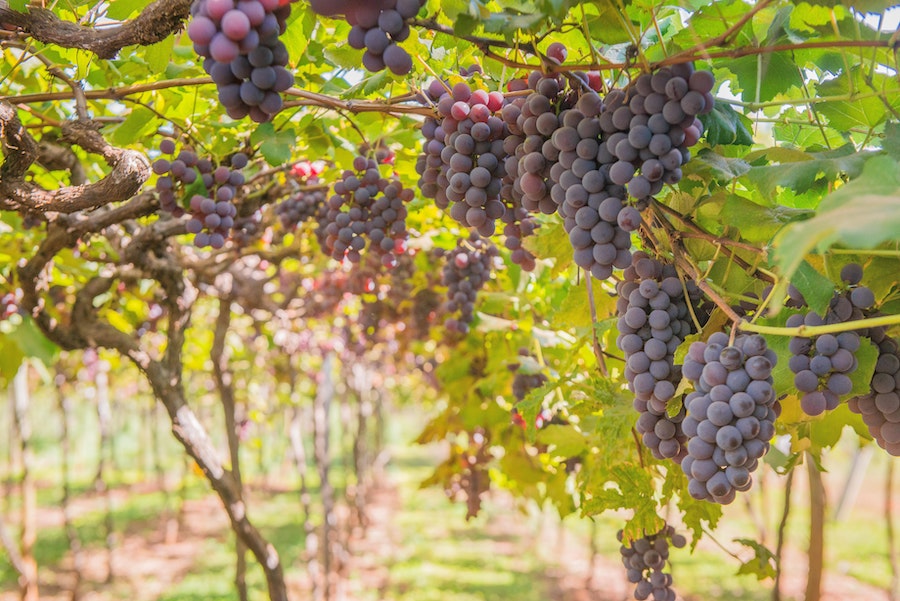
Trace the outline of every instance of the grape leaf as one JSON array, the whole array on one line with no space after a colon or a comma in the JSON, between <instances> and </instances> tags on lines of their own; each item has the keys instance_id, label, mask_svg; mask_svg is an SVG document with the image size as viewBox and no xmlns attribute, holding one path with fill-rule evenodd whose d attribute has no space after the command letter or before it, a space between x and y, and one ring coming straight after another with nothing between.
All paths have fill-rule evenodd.
<instances>
[{"instance_id":1,"label":"grape leaf","mask_svg":"<svg viewBox=\"0 0 900 601\"><path fill-rule=\"evenodd\" d=\"M746 158L750 162L764 156L771 161L777 161L781 163L753 167L746 176L765 198L775 198L778 187L790 188L800 193L810 189L819 181L826 182L834 181L843 175L853 178L859 175L866 160L874 155L872 151L857 153L851 143L838 149L819 153L809 153L788 149L769 149L751 154Z\"/></svg>"},{"instance_id":2,"label":"grape leaf","mask_svg":"<svg viewBox=\"0 0 900 601\"><path fill-rule=\"evenodd\" d=\"M737 572L738 576L746 574L756 576L758 580L763 580L767 578L774 578L776 574L776 557L769 549L762 544L752 539L740 538L735 538L733 541L749 548L754 551L754 557L742 563Z\"/></svg>"},{"instance_id":3,"label":"grape leaf","mask_svg":"<svg viewBox=\"0 0 900 601\"><path fill-rule=\"evenodd\" d=\"M776 236L774 247L774 257L783 276L789 278L798 270L806 254L816 249L821 252L838 243L861 249L870 249L888 240L897 239L900 231L900 170L896 161L888 156L876 156L866 162L861 176L826 196L820 204L818 214L810 220L789 225Z\"/></svg>"},{"instance_id":4,"label":"grape leaf","mask_svg":"<svg viewBox=\"0 0 900 601\"><path fill-rule=\"evenodd\" d=\"M803 80L795 62L791 60L782 53L773 53L764 55L740 57L729 62L728 67L738 78L738 83L742 91L742 99L746 102L765 102L771 100L781 93L785 92L794 86L803 87Z\"/></svg>"},{"instance_id":5,"label":"grape leaf","mask_svg":"<svg viewBox=\"0 0 900 601\"><path fill-rule=\"evenodd\" d=\"M850 96L851 99L822 103L818 106L818 112L826 117L832 127L845 131L855 127L872 128L884 122L889 116L889 108L881 98L859 93L875 90L891 93L890 108L897 109L900 102L896 97L898 86L896 80L877 73L869 73L860 67L856 67L851 71L849 77L846 73L817 85L817 91L820 96Z\"/></svg>"},{"instance_id":6,"label":"grape leaf","mask_svg":"<svg viewBox=\"0 0 900 601\"><path fill-rule=\"evenodd\" d=\"M763 206L750 200L737 195L729 195L721 210L721 216L724 221L738 230L741 238L749 242L760 243L767 243L785 224L795 222L811 215L811 211L790 208L779 205L772 207Z\"/></svg>"},{"instance_id":7,"label":"grape leaf","mask_svg":"<svg viewBox=\"0 0 900 601\"><path fill-rule=\"evenodd\" d=\"M581 454L586 448L586 441L584 435L571 425L550 424L538 431L536 439L540 443L556 447L551 452L557 456L564 457L572 457Z\"/></svg>"},{"instance_id":8,"label":"grape leaf","mask_svg":"<svg viewBox=\"0 0 900 601\"><path fill-rule=\"evenodd\" d=\"M882 147L889 155L895 159L900 160L900 123L892 121L885 124L884 137Z\"/></svg>"},{"instance_id":9,"label":"grape leaf","mask_svg":"<svg viewBox=\"0 0 900 601\"><path fill-rule=\"evenodd\" d=\"M712 111L699 117L704 126L706 140L711 146L722 145L750 145L754 142L748 126L752 123L747 117L737 112L728 104L724 102L716 102Z\"/></svg>"},{"instance_id":10,"label":"grape leaf","mask_svg":"<svg viewBox=\"0 0 900 601\"><path fill-rule=\"evenodd\" d=\"M814 269L810 263L803 260L791 278L791 281L804 297L810 308L821 315L824 315L834 294L834 284L827 278Z\"/></svg>"},{"instance_id":11,"label":"grape leaf","mask_svg":"<svg viewBox=\"0 0 900 601\"><path fill-rule=\"evenodd\" d=\"M743 159L725 157L710 149L701 149L690 165L694 168L689 171L692 173L697 173L707 169L715 179L722 182L727 182L738 178L746 174L752 167Z\"/></svg>"},{"instance_id":12,"label":"grape leaf","mask_svg":"<svg viewBox=\"0 0 900 601\"><path fill-rule=\"evenodd\" d=\"M555 259L554 265L551 271L554 276L566 270L572 263L572 248L560 222L556 220L542 223L533 236L522 239L523 246L538 258L547 259Z\"/></svg>"}]
</instances>

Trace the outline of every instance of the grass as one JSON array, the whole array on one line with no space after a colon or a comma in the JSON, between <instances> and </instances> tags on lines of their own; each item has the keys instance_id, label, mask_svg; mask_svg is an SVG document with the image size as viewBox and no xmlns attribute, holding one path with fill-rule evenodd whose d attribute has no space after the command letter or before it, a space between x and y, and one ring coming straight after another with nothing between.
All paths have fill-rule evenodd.
<instances>
[{"instance_id":1,"label":"grass","mask_svg":"<svg viewBox=\"0 0 900 601\"><path fill-rule=\"evenodd\" d=\"M408 442L418 426L415 415L393 415L388 439L394 442L390 478L398 487L399 506L390 527L391 540L368 551L367 563L376 564L388 577L380 591L358 573L351 575L350 586L361 601L501 601L545 601L550 598L548 570L553 568L555 542L539 539L540 523L553 519L549 511L542 515L533 509L519 513L504 500L486 499L484 514L467 523L463 504L450 504L441 490L418 488L435 461L435 452ZM884 480L887 458L877 452L857 507L843 522L829 521L827 528L826 569L886 589L891 578L882 508ZM692 555L686 549L672 552L677 590L689 601L722 598L738 601L764 601L770 597L771 582L759 582L752 576L736 576L739 562L706 542ZM277 485L287 493L252 491L249 506L253 521L278 550L290 580L306 572L302 560L305 548L295 476L287 472ZM184 576L173 579L160 601L233 600L233 537L226 530L210 539L198 540L197 561ZM38 430L36 478L41 482L38 501L42 507L59 506L59 453L55 443L56 414L46 399L37 401L36 411L46 410L49 417ZM150 438L138 429L139 415L123 421L115 439L120 467L109 472L112 486L126 486L152 476L147 451L139 442ZM160 515L166 509L165 497L160 491L115 498L114 517L117 531L149 537L159 533ZM96 425L89 408L82 405L76 417L78 440L71 454L74 472L73 496L82 498L93 495L93 468L96 464ZM36 554L45 581L54 581L66 562L69 545L61 526L40 530ZM728 549L741 550L731 539L755 537L756 529L743 503L729 507L716 536ZM808 523L803 470L797 473L794 505L788 532L789 545L798 551L805 549ZM105 532L103 504L98 502L95 509L80 515L75 524L87 549L103 549ZM618 545L613 534L621 525L621 515L598 515L598 550L607 561L618 562ZM280 464L280 457L247 449L245 473L251 478ZM765 496L766 524L773 533L782 503L781 484L770 476L770 492ZM163 431L163 454L169 475L181 473L183 463L177 447ZM98 587L97 599L135 600L135 593L125 581L109 587ZM262 571L250 559L248 577L251 598L263 598L265 587ZM571 544L587 545L588 520L567 519ZM841 445L828 463L839 471L826 476L833 485L842 479L840 469L849 464L849 449ZM209 490L199 476L187 474L187 498L208 498ZM15 575L8 563L0 560L0 593L15 591ZM0 500L0 508L7 524L17 515L17 494ZM346 481L346 470L339 462L333 471L338 493ZM318 485L314 472L309 483L314 496ZM620 578L619 572L601 576ZM173 575L159 574L161 581Z\"/></svg>"}]
</instances>

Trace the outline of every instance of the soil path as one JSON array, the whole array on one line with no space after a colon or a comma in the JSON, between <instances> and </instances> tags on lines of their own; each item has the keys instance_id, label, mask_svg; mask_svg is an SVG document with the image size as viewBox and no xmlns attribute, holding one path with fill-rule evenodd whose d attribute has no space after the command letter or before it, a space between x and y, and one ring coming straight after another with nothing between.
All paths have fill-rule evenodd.
<instances>
[{"instance_id":1,"label":"soil path","mask_svg":"<svg viewBox=\"0 0 900 601\"><path fill-rule=\"evenodd\" d=\"M416 585L403 566L430 567L410 562L423 536L436 543L453 542L453 554L470 544L470 551L485 564L502 565L504 570L534 589L533 598L548 601L624 601L630 599L631 585L626 581L617 555L590 557L587 538L560 527L557 520L543 519L536 528L534 520L524 519L509 496L496 492L486 500L484 514L472 527L464 527L460 518L440 512L446 523L429 522L428 507L420 507L423 498L433 503L447 503L436 491L417 492L409 486L399 486L388 478L373 490L367 510L370 525L364 533L357 529L349 541L350 553L343 571L347 577L336 587L334 601L403 601L416 598ZM205 543L211 539L228 541L228 524L217 497L211 496L186 502L178 536L160 516L151 523L131 522L118 536L114 560L116 580L106 585L107 555L102 547L84 550L83 601L110 601L117 598L132 601L155 601L200 564ZM885 592L848 576L831 572L825 575L822 601L867 601L886 597ZM74 578L70 553L58 565L41 567L41 598L50 601L67 601ZM783 587L785 600L802 599L805 582L805 555L797 549L788 549L784 564L790 566ZM73 502L73 513L77 516L104 509L104 500L94 495L82 495ZM296 599L309 598L308 580L293 565L288 580ZM40 508L39 523L44 528L63 525L59 508ZM116 499L153 491L148 487L113 490ZM409 523L408 511L418 509L424 522ZM8 589L0 594L0 601L16 601L16 593ZM488 601L495 597L479 592L470 596ZM687 595L682 601L710 601ZM769 587L770 583L760 583L760 590ZM731 540L726 532L721 539ZM440 554L433 561L440 564Z\"/></svg>"}]
</instances>

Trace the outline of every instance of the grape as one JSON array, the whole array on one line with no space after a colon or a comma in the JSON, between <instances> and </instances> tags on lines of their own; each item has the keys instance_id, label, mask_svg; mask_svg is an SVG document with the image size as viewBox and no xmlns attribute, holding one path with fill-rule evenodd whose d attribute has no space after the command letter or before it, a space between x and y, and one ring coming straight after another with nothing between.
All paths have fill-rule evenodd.
<instances>
[{"instance_id":1,"label":"grape","mask_svg":"<svg viewBox=\"0 0 900 601\"><path fill-rule=\"evenodd\" d=\"M850 393L853 385L848 376L856 370L858 364L853 354L860 348L860 335L865 332L847 331L835 335L825 334L811 339L796 337L790 340L789 349L793 354L789 365L795 375L794 380L795 387L801 392L801 408L809 415L817 415L836 408L840 401L839 397ZM809 310L792 316L788 323L795 327L801 323L809 325L836 324L862 318L865 311L870 310L876 298L870 289L858 285L863 276L862 267L857 264L848 264L841 270L841 278L850 285L849 289L835 292L829 304L829 311L823 316ZM795 305L805 306L802 296L798 296Z\"/></svg>"},{"instance_id":2,"label":"grape","mask_svg":"<svg viewBox=\"0 0 900 601\"><path fill-rule=\"evenodd\" d=\"M855 285L859 284L863 276L863 269L859 264L851 263L843 267L840 273L841 280L851 285Z\"/></svg>"},{"instance_id":3,"label":"grape","mask_svg":"<svg viewBox=\"0 0 900 601\"><path fill-rule=\"evenodd\" d=\"M568 55L567 48L562 43L554 42L549 45L546 53L548 58L557 64L561 64L564 63Z\"/></svg>"},{"instance_id":4,"label":"grape","mask_svg":"<svg viewBox=\"0 0 900 601\"><path fill-rule=\"evenodd\" d=\"M285 198L274 206L275 213L285 230L294 230L304 222L321 217L323 222L327 220L327 196L325 186L319 186L318 179L313 179L307 182L312 189L306 189L297 191Z\"/></svg>"},{"instance_id":5,"label":"grape","mask_svg":"<svg viewBox=\"0 0 900 601\"><path fill-rule=\"evenodd\" d=\"M736 491L746 490L750 487L757 460L767 451L775 417L781 408L775 398L771 374L776 358L767 348L764 337L756 335L738 335L730 347L727 334L719 332L712 335L707 342L696 342L691 345L686 356L683 372L697 389L689 396L688 413L683 422L699 425L688 429L687 456L681 465L689 479L689 493L697 499L709 499L725 505L734 500ZM728 383L742 382L744 390L735 390Z\"/></svg>"},{"instance_id":6,"label":"grape","mask_svg":"<svg viewBox=\"0 0 900 601\"><path fill-rule=\"evenodd\" d=\"M219 99L230 118L239 119L249 115L256 122L268 121L283 107L279 93L288 89L293 83L293 77L285 68L288 61L287 50L277 36L284 30L290 10L289 5L279 8L276 3L263 3L256 0L240 0L237 4L232 0L198 0L195 15L188 27L188 33L198 53L205 58L203 65L217 86Z\"/></svg>"},{"instance_id":7,"label":"grape","mask_svg":"<svg viewBox=\"0 0 900 601\"><path fill-rule=\"evenodd\" d=\"M354 2L337 7L330 3L312 3L313 11L324 16L343 15L346 21L352 25L348 37L348 46L364 51L362 65L369 71L376 72L387 68L397 75L407 75L412 69L412 57L397 44L403 41L409 36L410 30L406 21L416 15L421 7L425 5L425 0L386 0L380 3Z\"/></svg>"},{"instance_id":8,"label":"grape","mask_svg":"<svg viewBox=\"0 0 900 601\"><path fill-rule=\"evenodd\" d=\"M681 372L674 364L674 350L684 337L693 331L682 286L673 267L652 259L642 251L632 255L632 263L624 272L624 278L617 286L617 312L619 316L617 346L626 355L626 375L641 415L636 426L645 444L657 458L670 458L679 463L687 452L685 447L686 439L682 427L687 399L677 415L671 418L666 405L673 399L677 383L681 378ZM731 412L726 403L725 409L730 417Z\"/></svg>"},{"instance_id":9,"label":"grape","mask_svg":"<svg viewBox=\"0 0 900 601\"><path fill-rule=\"evenodd\" d=\"M238 169L247 165L248 157L243 153L235 153L231 159L231 168L222 166L215 170L224 174L224 179L216 181L212 178L213 166L210 159L200 159L191 148L183 148L175 160L157 159L153 165L154 172L161 176L157 180L160 209L178 218L187 213L176 198L176 194L183 194L185 188L195 182L198 176L211 178L207 190L208 196L196 194L191 197L189 204L190 219L185 223L186 231L195 235L194 244L199 247L211 246L216 249L222 248L233 225L237 210L232 202L236 195L236 186L228 180ZM176 146L172 140L162 140L160 149L164 154L175 155Z\"/></svg>"},{"instance_id":10,"label":"grape","mask_svg":"<svg viewBox=\"0 0 900 601\"><path fill-rule=\"evenodd\" d=\"M490 278L494 260L498 253L496 247L473 232L467 239L459 239L456 246L448 255L442 274L442 281L448 287L446 309L448 314L459 313L458 317L449 318L445 324L449 329L465 334L469 331L469 325L474 319L474 305L478 292Z\"/></svg>"},{"instance_id":11,"label":"grape","mask_svg":"<svg viewBox=\"0 0 900 601\"><path fill-rule=\"evenodd\" d=\"M672 578L671 574L664 572L669 554L669 545L682 549L686 544L686 540L682 535L676 534L673 526L667 525L657 533L633 540L629 543L624 540L624 532L620 530L617 534L617 538L621 543L620 552L628 581L635 584L633 596L638 601L642 601L651 597L656 601L673 601L677 597L671 588Z\"/></svg>"},{"instance_id":12,"label":"grape","mask_svg":"<svg viewBox=\"0 0 900 601\"><path fill-rule=\"evenodd\" d=\"M532 373L527 373L518 369L519 365L515 364L509 367L517 371L516 372L512 385L513 394L517 401L521 402L531 391L541 387L547 381L547 377L542 372ZM520 349L518 354L523 357L533 358L527 349Z\"/></svg>"},{"instance_id":13,"label":"grape","mask_svg":"<svg viewBox=\"0 0 900 601\"><path fill-rule=\"evenodd\" d=\"M879 353L868 394L850 399L848 403L850 410L861 415L870 433L879 445L893 456L900 456L900 396L900 352L897 341L887 336L885 327L876 327L865 332L873 343L878 347ZM879 315L875 310L865 312L866 318ZM836 385L842 386L839 380Z\"/></svg>"},{"instance_id":14,"label":"grape","mask_svg":"<svg viewBox=\"0 0 900 601\"><path fill-rule=\"evenodd\" d=\"M406 227L407 210L405 205L414 197L412 189L404 189L398 179L389 180L380 176L377 161L363 156L357 156L353 162L353 170L345 170L342 174L342 179L335 183L332 196L327 201L327 207L321 227L324 231L324 250L336 260L346 259L351 263L360 263L364 249L380 257L384 266L393 267L397 262L398 248L404 248L409 236Z\"/></svg>"}]
</instances>

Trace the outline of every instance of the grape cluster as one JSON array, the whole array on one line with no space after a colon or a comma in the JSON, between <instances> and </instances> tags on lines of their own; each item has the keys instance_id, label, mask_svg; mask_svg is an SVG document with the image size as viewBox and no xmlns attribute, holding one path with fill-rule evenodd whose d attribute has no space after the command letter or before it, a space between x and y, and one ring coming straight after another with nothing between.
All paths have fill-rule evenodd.
<instances>
[{"instance_id":1,"label":"grape cluster","mask_svg":"<svg viewBox=\"0 0 900 601\"><path fill-rule=\"evenodd\" d=\"M522 206L507 206L501 218L505 225L503 231L505 239L504 246L511 251L510 258L512 262L519 265L524 271L532 271L536 266L536 257L522 246L522 240L534 233L538 226L536 221Z\"/></svg>"},{"instance_id":2,"label":"grape cluster","mask_svg":"<svg viewBox=\"0 0 900 601\"><path fill-rule=\"evenodd\" d=\"M290 13L290 4L280 5L278 0L199 0L192 5L192 19L187 31L197 53L204 58L203 67L217 85L219 100L231 118L240 119L248 115L256 122L268 121L281 110L283 102L280 94L293 84L293 75L286 68L289 59L287 48L278 38L286 30L286 21Z\"/></svg>"},{"instance_id":3,"label":"grape cluster","mask_svg":"<svg viewBox=\"0 0 900 601\"><path fill-rule=\"evenodd\" d=\"M835 334L825 334L814 337L795 337L790 340L789 349L792 354L789 366L794 375L794 384L802 395L800 399L801 408L806 414L814 416L837 407L841 396L849 394L852 388L852 382L849 375L857 369L858 362L855 355L861 344L860 331L846 331ZM859 285L863 274L862 267L851 262L841 270L841 279L850 286L845 290L835 293L824 317L812 311L791 315L786 324L789 328L802 325L813 326L842 323L864 318L875 302L874 294L869 288Z\"/></svg>"},{"instance_id":4,"label":"grape cluster","mask_svg":"<svg viewBox=\"0 0 900 601\"><path fill-rule=\"evenodd\" d=\"M411 56L398 44L409 37L410 29L407 21L417 15L426 0L383 0L376 2L369 0L311 0L312 9L317 13L324 16L334 16L341 13L352 26L348 35L348 44L353 48L365 51L362 58L362 64L368 71L377 72L387 68L397 75L405 75L413 69Z\"/></svg>"},{"instance_id":5,"label":"grape cluster","mask_svg":"<svg viewBox=\"0 0 900 601\"><path fill-rule=\"evenodd\" d=\"M449 92L443 91L436 103L441 122L432 134L434 138L427 152L435 152L440 144L441 165L437 171L427 171L429 179L434 173L437 186L435 197L440 208L448 208L451 216L464 226L476 228L481 236L494 235L496 220L503 216L505 208L500 199L501 181L505 174L503 160L503 141L507 133L503 120L494 114L503 106L502 93L472 90L467 83L459 82ZM442 141L437 142L439 133L443 135Z\"/></svg>"},{"instance_id":6,"label":"grape cluster","mask_svg":"<svg viewBox=\"0 0 900 601\"><path fill-rule=\"evenodd\" d=\"M445 147L444 140L446 134L441 126L441 121L433 117L427 117L423 123L421 131L424 138L423 149L417 159L416 170L419 175L418 186L424 197L435 199L438 208L445 209L449 206L449 201L443 192L441 185L446 179L446 168L442 159L442 153ZM439 81L434 80L429 89L428 96L435 100L441 97L444 91ZM444 190L450 182L446 182L443 187ZM443 179L439 184L439 178Z\"/></svg>"},{"instance_id":7,"label":"grape cluster","mask_svg":"<svg viewBox=\"0 0 900 601\"><path fill-rule=\"evenodd\" d=\"M534 231L536 223L528 214L540 212L550 214L558 210L564 195L552 194L561 175L577 157L570 152L560 152L559 145L568 143L572 131L562 131L560 119L574 122L577 114L564 108L571 104L571 100L564 92L564 81L555 76L542 76L534 72L527 80L510 81L510 91L533 90L528 96L510 97L500 113L509 132L504 141L506 176L502 179L501 197L507 204L507 213L503 218L505 224L506 245L512 252L511 259L529 271L534 265L534 257L521 247L521 239ZM562 187L555 191L565 193ZM556 115L558 107L563 111Z\"/></svg>"},{"instance_id":8,"label":"grape cluster","mask_svg":"<svg viewBox=\"0 0 900 601\"><path fill-rule=\"evenodd\" d=\"M5 294L0 295L0 320L5 320L18 312L22 297L22 293L21 289L16 289L18 290L6 292Z\"/></svg>"},{"instance_id":9,"label":"grape cluster","mask_svg":"<svg viewBox=\"0 0 900 601\"><path fill-rule=\"evenodd\" d=\"M672 587L673 579L671 574L664 572L669 555L669 547L681 548L686 545L685 537L676 533L674 527L668 525L659 532L634 540L629 544L624 541L624 533L620 530L616 536L621 543L620 552L628 580L635 585L633 596L638 601L644 601L652 596L655 601L675 601L676 595Z\"/></svg>"},{"instance_id":10,"label":"grape cluster","mask_svg":"<svg viewBox=\"0 0 900 601\"><path fill-rule=\"evenodd\" d=\"M626 203L627 195L625 188L609 181L609 163L611 158L606 150L607 144L602 140L601 118L604 104L595 92L583 94L574 109L564 112L562 127L553 134L552 142L559 153L559 162L551 174L555 182L551 189L551 196L559 205L559 209L574 252L574 262L598 279L606 279L612 275L613 268L626 268L631 262L631 232L640 227L641 217L638 209Z\"/></svg>"},{"instance_id":11,"label":"grape cluster","mask_svg":"<svg viewBox=\"0 0 900 601\"><path fill-rule=\"evenodd\" d=\"M617 346L626 356L625 376L635 397L634 405L640 415L636 425L644 443L657 458L670 458L680 463L687 452L681 423L685 416L684 406L673 417L669 411L669 404L675 396L677 386L681 378L681 368L674 364L674 353L685 337L691 333L693 328L681 280L677 276L674 266L664 264L641 251L634 253L631 266L624 270L623 279L617 286L618 331Z\"/></svg>"},{"instance_id":12,"label":"grape cluster","mask_svg":"<svg viewBox=\"0 0 900 601\"><path fill-rule=\"evenodd\" d=\"M781 410L773 388L772 370L777 361L774 351L768 348L764 337L757 335L738 335L730 346L728 335L718 331L705 342L694 342L690 347L682 371L697 389L686 397L687 414L681 427L688 438L687 455L680 465L689 479L689 493L698 500L709 499L722 504L732 503L737 491L747 491L752 483L751 475L769 448L769 442L774 434L774 423Z\"/></svg>"},{"instance_id":13,"label":"grape cluster","mask_svg":"<svg viewBox=\"0 0 900 601\"><path fill-rule=\"evenodd\" d=\"M675 184L682 178L681 166L691 158L689 147L693 146L703 133L703 126L697 116L711 111L715 103L711 91L716 81L712 73L704 70L695 71L692 63L683 63L641 75L625 91L615 91L605 98L605 110L600 119L602 129L606 137L606 150L616 159L609 169L609 178L613 184L627 185L629 194L639 200L660 192L664 183Z\"/></svg>"},{"instance_id":14,"label":"grape cluster","mask_svg":"<svg viewBox=\"0 0 900 601\"><path fill-rule=\"evenodd\" d=\"M445 323L447 328L464 334L469 331L469 324L474 320L474 305L478 292L490 278L494 260L498 253L496 247L473 232L468 239L459 239L455 248L449 252L443 268L442 277L443 284L448 287L447 298L444 308L446 312L452 314L459 313L458 317L448 318Z\"/></svg>"},{"instance_id":15,"label":"grape cluster","mask_svg":"<svg viewBox=\"0 0 900 601\"><path fill-rule=\"evenodd\" d=\"M870 433L881 447L894 456L900 456L900 352L897 341L887 336L884 328L873 328L870 332L871 341L879 347L879 354L872 379L870 393L864 396L851 398L848 403L849 409L853 412L861 415Z\"/></svg>"},{"instance_id":16,"label":"grape cluster","mask_svg":"<svg viewBox=\"0 0 900 601\"><path fill-rule=\"evenodd\" d=\"M176 194L199 186L205 189L205 194L194 193L189 204L191 216L186 225L187 232L195 235L194 244L201 248L208 246L217 249L222 248L234 223L237 210L233 202L237 189L245 182L241 170L247 165L248 157L243 153L236 153L231 157L230 168L223 165L215 167L210 159L201 159L191 148L184 148L176 155L176 144L167 138L160 143L161 154L175 157L171 160L162 156L154 162L151 169L159 176L156 183L161 209L178 217L185 214L185 209L178 204Z\"/></svg>"},{"instance_id":17,"label":"grape cluster","mask_svg":"<svg viewBox=\"0 0 900 601\"><path fill-rule=\"evenodd\" d=\"M275 205L274 210L284 230L294 230L300 224L317 217L320 213L328 200L326 188L319 186L319 179L313 178L308 181L304 189L296 191L280 202Z\"/></svg>"},{"instance_id":18,"label":"grape cluster","mask_svg":"<svg viewBox=\"0 0 900 601\"><path fill-rule=\"evenodd\" d=\"M519 364L514 364L509 367L516 370L512 385L512 392L517 401L521 401L533 390L537 389L547 382L547 378L543 373L539 372L529 373L521 370ZM518 351L519 356L523 357L532 358L531 352L523 348Z\"/></svg>"},{"instance_id":19,"label":"grape cluster","mask_svg":"<svg viewBox=\"0 0 900 601\"><path fill-rule=\"evenodd\" d=\"M529 95L511 100L502 109L501 116L509 131L509 135L504 139L504 150L506 154L505 168L507 173L506 185L502 191L504 197L518 203L527 210L534 213L552 214L557 211L558 204L551 197L551 172L559 157L559 152L552 142L552 138L562 125L560 114L571 103L565 96L565 81L557 75L544 75L538 72L531 72L527 81L515 80L508 85L511 91L532 90Z\"/></svg>"},{"instance_id":20,"label":"grape cluster","mask_svg":"<svg viewBox=\"0 0 900 601\"><path fill-rule=\"evenodd\" d=\"M261 226L263 218L262 211L257 209L249 215L235 218L231 235L235 243L240 246L248 246L253 240L259 236L262 230Z\"/></svg>"},{"instance_id":21,"label":"grape cluster","mask_svg":"<svg viewBox=\"0 0 900 601\"><path fill-rule=\"evenodd\" d=\"M399 180L388 180L380 176L377 161L361 156L354 158L353 169L344 171L341 180L334 185L333 194L328 200L324 223L325 249L336 260L346 259L353 263L360 261L368 240L370 250L380 256L385 266L392 267L396 265L398 255L405 252L408 233L406 226L407 210L405 204L415 196L411 189L404 189Z\"/></svg>"}]
</instances>

